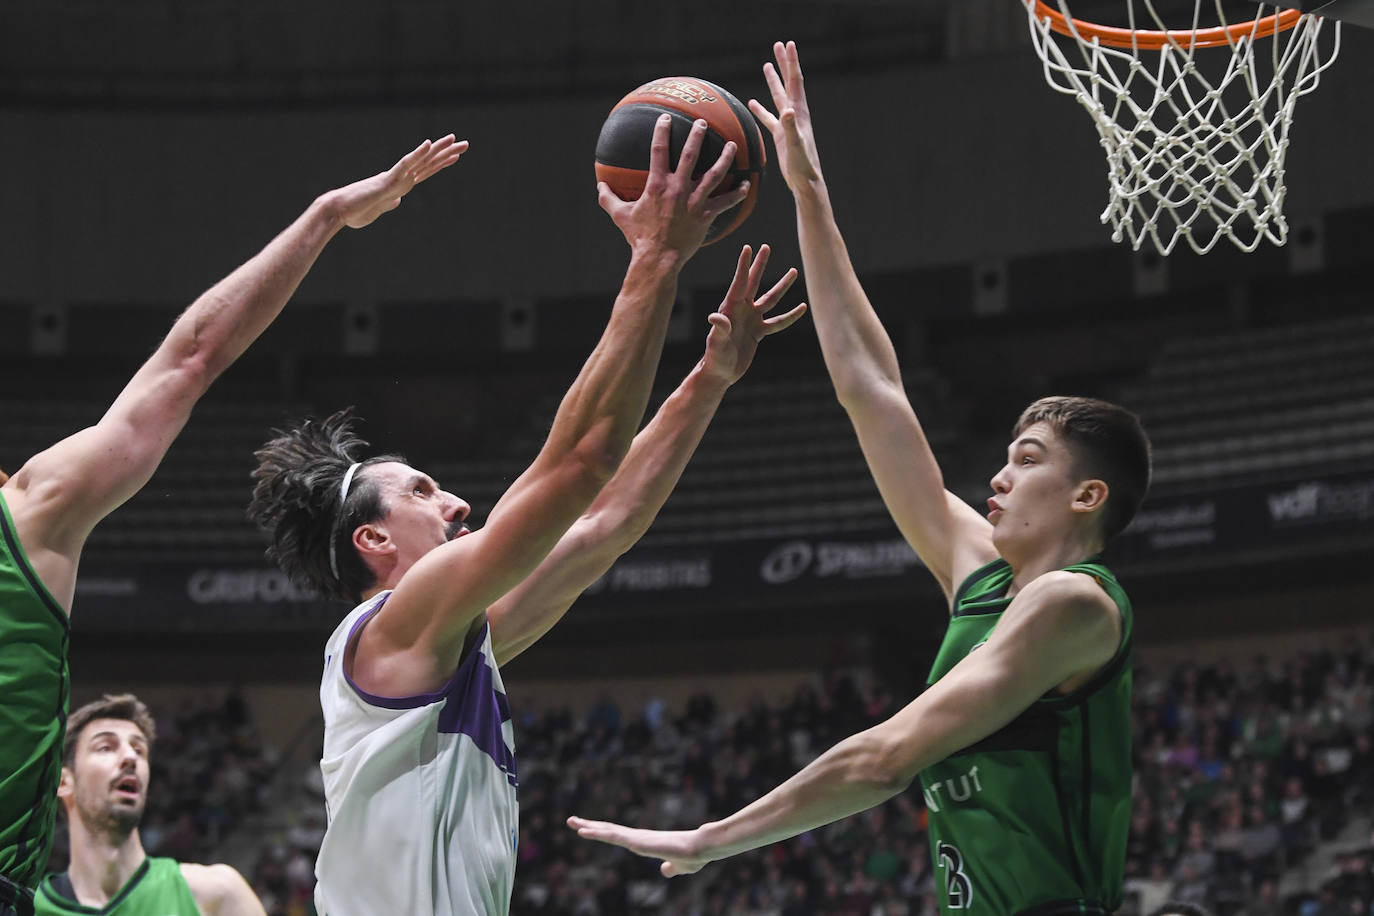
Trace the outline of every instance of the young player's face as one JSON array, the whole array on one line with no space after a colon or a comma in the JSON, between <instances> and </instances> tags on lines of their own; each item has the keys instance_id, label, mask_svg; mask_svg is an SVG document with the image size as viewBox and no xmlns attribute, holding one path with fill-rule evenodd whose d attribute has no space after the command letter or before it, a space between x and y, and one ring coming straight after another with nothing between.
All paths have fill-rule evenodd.
<instances>
[{"instance_id":1,"label":"young player's face","mask_svg":"<svg viewBox=\"0 0 1374 916\"><path fill-rule=\"evenodd\" d=\"M369 472L381 489L386 515L380 523L396 546L398 562L405 568L438 546L469 533L469 529L462 523L471 510L468 503L443 489L429 476L405 464L389 462L369 467Z\"/></svg>"},{"instance_id":2,"label":"young player's face","mask_svg":"<svg viewBox=\"0 0 1374 916\"><path fill-rule=\"evenodd\" d=\"M121 719L94 719L84 727L76 743L73 764L64 770L58 794L69 799L84 822L94 830L114 829L126 832L137 826L145 807L149 773L149 746L145 735L135 722Z\"/></svg>"},{"instance_id":3,"label":"young player's face","mask_svg":"<svg viewBox=\"0 0 1374 916\"><path fill-rule=\"evenodd\" d=\"M1075 517L1072 507L1080 491L1080 482L1075 473L1073 457L1063 439L1047 423L1036 423L1026 429L1008 446L1008 463L990 480L994 495L988 501L989 510L988 519L994 526L994 543L1001 552L1022 545L1042 544L1049 540L1059 540L1066 536Z\"/></svg>"}]
</instances>

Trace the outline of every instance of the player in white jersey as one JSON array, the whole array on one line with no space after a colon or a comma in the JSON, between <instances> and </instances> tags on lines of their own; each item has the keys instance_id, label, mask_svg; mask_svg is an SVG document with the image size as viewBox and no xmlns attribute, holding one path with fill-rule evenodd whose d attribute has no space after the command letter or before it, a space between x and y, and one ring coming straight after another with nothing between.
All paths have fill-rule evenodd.
<instances>
[{"instance_id":1,"label":"player in white jersey","mask_svg":"<svg viewBox=\"0 0 1374 916\"><path fill-rule=\"evenodd\" d=\"M317 865L316 905L323 916L498 914L508 911L515 864L517 775L509 713L498 667L530 646L645 531L680 475L727 388L743 375L761 337L792 324L804 308L768 320L763 317L796 278L794 270L755 300L768 255L744 248L722 310L712 315L706 354L642 432L636 434L659 357L680 269L700 245L714 216L743 199L748 187L716 193L733 156L733 143L698 181L691 178L706 126L697 121L674 169L669 167L667 117L656 125L648 184L637 202L620 201L602 184L599 199L632 247L630 266L602 338L560 405L543 449L473 533L463 523L470 506L394 455L359 459L364 443L352 433L348 411L286 431L259 449L251 514L270 535L270 553L291 576L330 596L359 602L328 641L321 694L326 726L323 768L330 822Z\"/></svg>"}]
</instances>

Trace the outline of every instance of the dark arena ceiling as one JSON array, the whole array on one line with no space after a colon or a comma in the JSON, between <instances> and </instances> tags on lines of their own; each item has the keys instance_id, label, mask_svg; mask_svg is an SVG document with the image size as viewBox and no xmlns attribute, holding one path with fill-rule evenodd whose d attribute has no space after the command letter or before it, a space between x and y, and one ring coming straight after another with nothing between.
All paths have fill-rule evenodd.
<instances>
[{"instance_id":1,"label":"dark arena ceiling","mask_svg":"<svg viewBox=\"0 0 1374 916\"><path fill-rule=\"evenodd\" d=\"M0 104L19 106L172 107L346 105L585 94L673 73L713 73L721 80L756 71L774 38L792 38L803 44L816 72L904 67L944 58L948 4L934 0L701 0L679 4L622 0L567 0L527 3L477 3L458 0L137 0L0 0ZM1019 18L1014 0L976 0L980 4Z\"/></svg>"}]
</instances>

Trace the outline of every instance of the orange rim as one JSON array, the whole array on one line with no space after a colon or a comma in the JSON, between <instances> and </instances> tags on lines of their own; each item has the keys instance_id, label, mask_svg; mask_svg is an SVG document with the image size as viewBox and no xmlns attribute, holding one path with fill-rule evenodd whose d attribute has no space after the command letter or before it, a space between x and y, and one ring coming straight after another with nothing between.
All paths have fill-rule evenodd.
<instances>
[{"instance_id":1,"label":"orange rim","mask_svg":"<svg viewBox=\"0 0 1374 916\"><path fill-rule=\"evenodd\" d=\"M1069 19L1042 0L1035 0L1036 16L1050 20L1050 28L1063 35L1091 40L1096 39L1101 45L1125 49L1159 50L1174 44L1184 47L1214 47L1232 44L1237 40L1252 35L1259 39L1294 27L1304 13L1298 9L1287 9L1267 17L1229 26L1195 30L1175 30L1163 31L1135 30L1103 26L1077 19Z\"/></svg>"}]
</instances>

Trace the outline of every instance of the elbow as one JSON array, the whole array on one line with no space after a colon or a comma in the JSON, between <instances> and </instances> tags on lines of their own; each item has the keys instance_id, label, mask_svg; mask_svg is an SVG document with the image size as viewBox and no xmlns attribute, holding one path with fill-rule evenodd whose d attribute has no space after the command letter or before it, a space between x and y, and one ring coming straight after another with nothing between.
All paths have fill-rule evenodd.
<instances>
[{"instance_id":1,"label":"elbow","mask_svg":"<svg viewBox=\"0 0 1374 916\"><path fill-rule=\"evenodd\" d=\"M622 441L617 437L608 434L609 430L600 429L591 432L581 438L570 451L569 458L576 465L578 476L594 486L597 492L615 475L628 451L629 440Z\"/></svg>"},{"instance_id":2,"label":"elbow","mask_svg":"<svg viewBox=\"0 0 1374 916\"><path fill-rule=\"evenodd\" d=\"M872 735L865 741L857 762L857 780L873 790L888 797L894 796L904 791L912 784L917 772L912 766L907 754L898 742L891 741L880 735Z\"/></svg>"},{"instance_id":3,"label":"elbow","mask_svg":"<svg viewBox=\"0 0 1374 916\"><path fill-rule=\"evenodd\" d=\"M589 503L595 498L615 474L623 455L590 440L584 440L563 455L557 464L561 468L560 475L570 493L578 493Z\"/></svg>"},{"instance_id":4,"label":"elbow","mask_svg":"<svg viewBox=\"0 0 1374 916\"><path fill-rule=\"evenodd\" d=\"M856 368L852 368L844 372L834 374L832 379L837 399L846 412L851 415L872 408L875 402L892 398L898 398L905 402L905 392L900 378L893 379L875 371L862 371Z\"/></svg>"},{"instance_id":5,"label":"elbow","mask_svg":"<svg viewBox=\"0 0 1374 916\"><path fill-rule=\"evenodd\" d=\"M636 513L628 511L618 511L607 508L591 510L579 525L582 530L582 539L588 550L594 549L609 558L611 563L630 550L648 528L648 524L642 522Z\"/></svg>"},{"instance_id":6,"label":"elbow","mask_svg":"<svg viewBox=\"0 0 1374 916\"><path fill-rule=\"evenodd\" d=\"M218 365L204 349L192 351L182 355L176 362L170 374L170 380L177 391L189 394L193 399L197 399L207 391L213 382L228 365Z\"/></svg>"}]
</instances>

